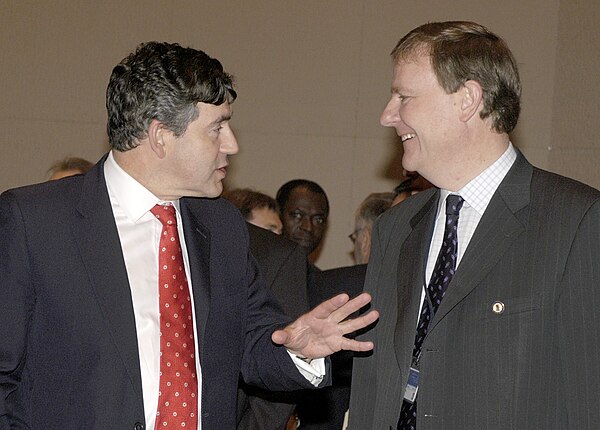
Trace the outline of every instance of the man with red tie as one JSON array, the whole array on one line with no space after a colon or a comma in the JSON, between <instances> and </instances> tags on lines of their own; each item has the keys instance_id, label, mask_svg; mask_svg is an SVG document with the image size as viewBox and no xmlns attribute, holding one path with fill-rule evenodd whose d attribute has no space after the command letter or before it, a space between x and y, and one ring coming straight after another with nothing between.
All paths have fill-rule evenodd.
<instances>
[{"instance_id":1,"label":"man with red tie","mask_svg":"<svg viewBox=\"0 0 600 430\"><path fill-rule=\"evenodd\" d=\"M0 197L0 307L0 428L65 429L75 428L116 429L192 428L205 430L234 428L237 385L240 373L247 383L271 390L290 390L326 384L329 379L325 357L340 349L369 350L373 343L350 340L343 336L376 320L377 312L349 322L344 318L370 301L367 294L350 301L347 296L334 297L290 324L268 292L248 247L248 233L244 220L231 204L218 198L230 156L239 150L230 126L231 104L236 96L231 79L219 62L203 52L173 44L152 42L143 44L114 68L107 89L108 131L111 150L88 174L8 191Z\"/></svg>"}]
</instances>

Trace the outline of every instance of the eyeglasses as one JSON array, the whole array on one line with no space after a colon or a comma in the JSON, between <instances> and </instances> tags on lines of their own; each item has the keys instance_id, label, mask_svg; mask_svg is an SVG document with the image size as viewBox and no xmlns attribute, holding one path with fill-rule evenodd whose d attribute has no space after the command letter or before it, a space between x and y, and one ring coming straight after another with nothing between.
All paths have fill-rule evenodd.
<instances>
[{"instance_id":1,"label":"eyeglasses","mask_svg":"<svg viewBox=\"0 0 600 430\"><path fill-rule=\"evenodd\" d=\"M363 227L356 229L354 232L348 235L349 238L354 244L356 240L358 235L361 231L365 229L365 227Z\"/></svg>"}]
</instances>

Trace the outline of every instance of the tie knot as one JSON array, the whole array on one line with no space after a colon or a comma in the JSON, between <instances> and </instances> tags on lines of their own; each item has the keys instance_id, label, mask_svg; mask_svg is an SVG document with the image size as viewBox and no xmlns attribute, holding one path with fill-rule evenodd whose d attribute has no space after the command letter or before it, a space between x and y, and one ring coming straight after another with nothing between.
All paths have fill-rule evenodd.
<instances>
[{"instance_id":1,"label":"tie knot","mask_svg":"<svg viewBox=\"0 0 600 430\"><path fill-rule=\"evenodd\" d=\"M161 205L157 204L151 209L151 213L165 226L177 226L177 222L176 218L175 209L172 204L166 205Z\"/></svg>"},{"instance_id":2,"label":"tie knot","mask_svg":"<svg viewBox=\"0 0 600 430\"><path fill-rule=\"evenodd\" d=\"M446 215L453 215L458 216L464 202L464 200L461 196L452 194L447 196L446 203Z\"/></svg>"}]
</instances>

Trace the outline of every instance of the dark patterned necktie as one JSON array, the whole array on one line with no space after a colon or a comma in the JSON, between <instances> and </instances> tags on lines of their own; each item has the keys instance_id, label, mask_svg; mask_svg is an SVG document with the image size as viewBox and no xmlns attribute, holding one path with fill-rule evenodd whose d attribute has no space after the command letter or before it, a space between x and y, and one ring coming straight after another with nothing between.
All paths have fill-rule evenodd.
<instances>
[{"instance_id":1,"label":"dark patterned necktie","mask_svg":"<svg viewBox=\"0 0 600 430\"><path fill-rule=\"evenodd\" d=\"M197 429L198 425L198 383L196 372L195 347L190 293L185 271L178 231L175 210L172 205L156 205L151 211L163 225L159 245L159 284L160 328L160 373L158 406L155 429L169 429L182 428Z\"/></svg>"},{"instance_id":2,"label":"dark patterned necktie","mask_svg":"<svg viewBox=\"0 0 600 430\"><path fill-rule=\"evenodd\" d=\"M422 344L427 334L429 324L438 309L456 269L458 245L458 236L457 232L459 213L464 202L463 198L457 195L449 195L446 200L446 216L445 227L442 245L436 261L430 282L427 287L428 301L427 296L423 302L417 329L413 354L413 362L418 363L420 357ZM401 409L397 430L415 430L417 409L416 402L412 403L404 400Z\"/></svg>"}]
</instances>

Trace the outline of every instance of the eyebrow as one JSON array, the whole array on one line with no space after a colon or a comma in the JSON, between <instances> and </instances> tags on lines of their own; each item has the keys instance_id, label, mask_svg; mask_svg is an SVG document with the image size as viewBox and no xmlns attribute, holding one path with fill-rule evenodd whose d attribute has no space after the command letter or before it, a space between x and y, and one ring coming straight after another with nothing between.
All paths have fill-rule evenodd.
<instances>
[{"instance_id":1,"label":"eyebrow","mask_svg":"<svg viewBox=\"0 0 600 430\"><path fill-rule=\"evenodd\" d=\"M213 121L210 124L209 122L209 127L211 127L219 124L223 122L228 121L232 118L233 112L231 112L227 114L224 114L218 117Z\"/></svg>"}]
</instances>

